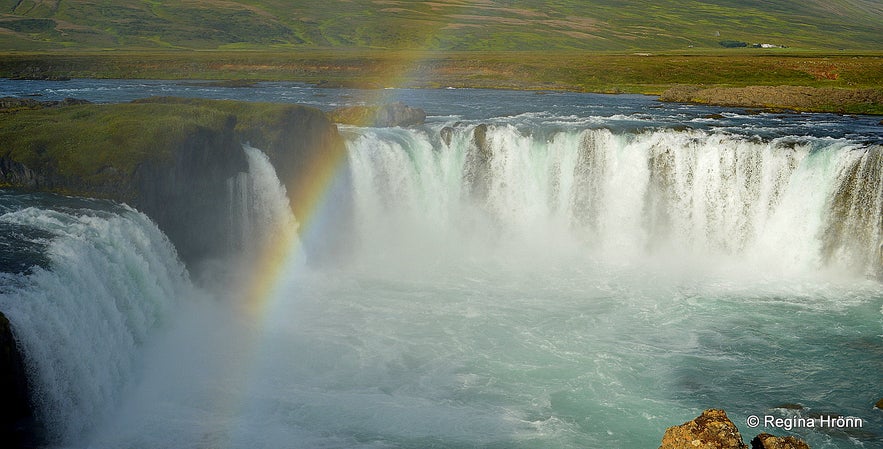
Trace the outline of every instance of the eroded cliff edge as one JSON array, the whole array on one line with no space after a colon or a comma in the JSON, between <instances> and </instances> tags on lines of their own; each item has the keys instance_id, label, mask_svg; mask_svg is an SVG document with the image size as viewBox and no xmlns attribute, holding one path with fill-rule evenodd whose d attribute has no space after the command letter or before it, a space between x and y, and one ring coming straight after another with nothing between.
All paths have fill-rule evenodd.
<instances>
[{"instance_id":1,"label":"eroded cliff edge","mask_svg":"<svg viewBox=\"0 0 883 449\"><path fill-rule=\"evenodd\" d=\"M248 169L241 144L250 143L267 153L286 187L296 216L317 169L336 170L345 173L345 147L335 125L319 110L297 105L172 98L159 97L122 104L92 104L5 113L0 126L0 187L52 192L69 195L105 198L127 203L150 216L173 242L181 257L188 265L226 251L230 231L228 179ZM326 221L339 223L346 219L348 209L345 195L340 194L335 216Z\"/></svg>"}]
</instances>

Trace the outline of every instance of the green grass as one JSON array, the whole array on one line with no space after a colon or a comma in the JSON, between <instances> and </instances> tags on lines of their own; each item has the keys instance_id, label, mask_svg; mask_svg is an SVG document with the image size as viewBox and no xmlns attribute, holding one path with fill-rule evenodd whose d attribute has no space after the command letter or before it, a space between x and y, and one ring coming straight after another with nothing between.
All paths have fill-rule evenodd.
<instances>
[{"instance_id":1,"label":"green grass","mask_svg":"<svg viewBox=\"0 0 883 449\"><path fill-rule=\"evenodd\" d=\"M107 185L130 180L138 165L147 161L163 162L171 158L173 149L200 129L223 130L232 116L236 118L236 130L242 132L259 127L271 127L282 119L285 113L296 106L279 104L205 100L158 98L135 103L111 104L92 104L24 111L0 113L0 139L4 144L0 151L0 157L9 158L41 173L53 173L64 178L81 181L86 185Z\"/></svg>"},{"instance_id":2,"label":"green grass","mask_svg":"<svg viewBox=\"0 0 883 449\"><path fill-rule=\"evenodd\" d=\"M59 2L32 0L0 0L0 76L33 78L52 77L232 80L281 80L380 87L474 87L658 94L673 86L685 84L708 86L793 85L850 89L883 87L883 5L877 0L501 0L474 2L462 0L409 1L399 0L197 0L179 3L154 0L70 0ZM720 41L777 44L789 48L766 49L721 47Z\"/></svg>"},{"instance_id":3,"label":"green grass","mask_svg":"<svg viewBox=\"0 0 883 449\"><path fill-rule=\"evenodd\" d=\"M873 50L883 48L883 8L877 0L583 0L501 0L482 2L443 0L424 2L389 0L206 0L183 2L164 2L153 0L68 0L59 2L0 0L0 41L6 50L81 49L221 49L233 46L260 50L288 48L368 48L459 51L581 50L586 51L657 51L693 48L719 48L718 41L728 40L785 45L792 48Z\"/></svg>"},{"instance_id":4,"label":"green grass","mask_svg":"<svg viewBox=\"0 0 883 449\"><path fill-rule=\"evenodd\" d=\"M55 173L66 178L79 178L88 183L96 182L100 178L131 175L138 164L148 159L168 159L170 148L200 127L221 127L225 116L217 111L205 107L193 106L170 108L159 104L149 105L119 104L115 105L82 105L3 114L0 124L0 140L4 140L6 153L2 155L43 173Z\"/></svg>"},{"instance_id":5,"label":"green grass","mask_svg":"<svg viewBox=\"0 0 883 449\"><path fill-rule=\"evenodd\" d=\"M747 48L728 51L659 54L652 56L566 51L556 52L439 52L324 50L273 52L236 51L99 52L51 53L0 53L0 77L65 76L87 78L197 79L214 80L281 80L311 82L327 81L379 87L472 87L643 93L657 94L674 85L685 84L711 86L787 85L844 88L877 88L883 86L883 53L868 54L755 51Z\"/></svg>"}]
</instances>

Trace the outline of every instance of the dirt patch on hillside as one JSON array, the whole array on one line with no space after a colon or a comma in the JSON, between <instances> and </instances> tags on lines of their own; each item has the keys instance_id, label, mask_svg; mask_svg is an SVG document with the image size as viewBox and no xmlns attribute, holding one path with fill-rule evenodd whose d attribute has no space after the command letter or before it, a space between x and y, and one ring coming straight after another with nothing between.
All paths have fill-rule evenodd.
<instances>
[{"instance_id":1,"label":"dirt patch on hillside","mask_svg":"<svg viewBox=\"0 0 883 449\"><path fill-rule=\"evenodd\" d=\"M879 114L883 113L883 89L850 89L818 88L803 86L764 86L703 88L696 86L677 86L666 91L659 97L660 101L691 103L726 106L772 109L786 109L810 112L867 113Z\"/></svg>"}]
</instances>

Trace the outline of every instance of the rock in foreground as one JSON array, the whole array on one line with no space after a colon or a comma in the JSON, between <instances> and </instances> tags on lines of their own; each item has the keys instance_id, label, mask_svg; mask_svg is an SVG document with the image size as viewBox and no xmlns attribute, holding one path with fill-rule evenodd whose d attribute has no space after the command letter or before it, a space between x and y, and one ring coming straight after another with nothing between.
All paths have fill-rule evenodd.
<instances>
[{"instance_id":1,"label":"rock in foreground","mask_svg":"<svg viewBox=\"0 0 883 449\"><path fill-rule=\"evenodd\" d=\"M674 426L667 429L663 437L662 443L659 449L748 449L735 425L727 416L723 410L711 409L704 411L700 416L679 426ZM760 433L751 442L751 449L811 449L803 440L792 436L779 437L766 433Z\"/></svg>"},{"instance_id":2,"label":"rock in foreground","mask_svg":"<svg viewBox=\"0 0 883 449\"><path fill-rule=\"evenodd\" d=\"M792 436L784 437L779 437L766 433L761 433L754 438L751 442L751 449L810 449L806 443L798 438Z\"/></svg>"},{"instance_id":3,"label":"rock in foreground","mask_svg":"<svg viewBox=\"0 0 883 449\"><path fill-rule=\"evenodd\" d=\"M668 428L664 435L660 449L745 449L749 448L744 443L738 429L723 410L710 409L705 411L698 417L681 425Z\"/></svg>"}]
</instances>

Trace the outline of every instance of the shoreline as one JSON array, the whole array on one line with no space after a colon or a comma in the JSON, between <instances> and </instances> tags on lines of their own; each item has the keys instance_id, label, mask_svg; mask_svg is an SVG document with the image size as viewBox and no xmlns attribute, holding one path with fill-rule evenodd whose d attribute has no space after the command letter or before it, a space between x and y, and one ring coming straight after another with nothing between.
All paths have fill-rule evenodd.
<instances>
[{"instance_id":1,"label":"shoreline","mask_svg":"<svg viewBox=\"0 0 883 449\"><path fill-rule=\"evenodd\" d=\"M846 89L816 88L804 86L756 86L734 87L706 87L690 85L672 87L660 94L636 92L579 91L559 89L536 89L512 87L500 87L496 89L532 92L543 94L554 92L572 92L589 94L618 95L626 94L655 96L659 102L689 104L730 108L741 108L761 112L786 113L830 113L844 115L858 115L883 116L883 89ZM9 113L89 102L72 98L44 101L28 97L1 97L0 102L0 113ZM255 87L261 80L242 80L236 79L212 81L190 80L175 80L168 81L191 81L201 85L237 88ZM349 88L371 90L382 90L386 88L347 83L330 84L326 83L309 83L315 88ZM45 81L69 81L70 79L20 79L12 80ZM408 86L414 89L444 89L436 86ZM493 89L485 86L464 86L456 89ZM289 81L297 84L302 81ZM137 79L133 78L114 78L119 79Z\"/></svg>"},{"instance_id":2,"label":"shoreline","mask_svg":"<svg viewBox=\"0 0 883 449\"><path fill-rule=\"evenodd\" d=\"M369 89L398 88L470 88L580 92L585 93L658 95L661 101L806 112L883 115L883 55L780 53L751 54L736 52L721 52L710 54L594 54L582 52L452 52L332 51L315 50L304 52L74 52L69 54L0 52L0 79L62 80L71 78L197 80L233 87L268 81L302 82L322 87L353 87Z\"/></svg>"}]
</instances>

